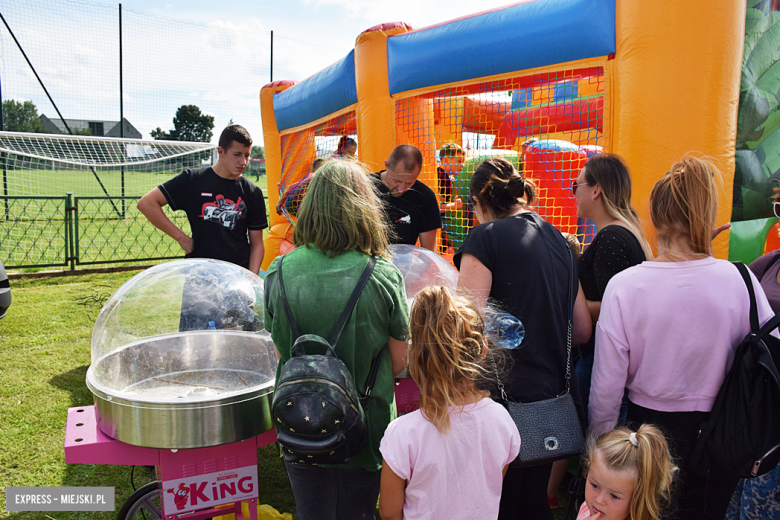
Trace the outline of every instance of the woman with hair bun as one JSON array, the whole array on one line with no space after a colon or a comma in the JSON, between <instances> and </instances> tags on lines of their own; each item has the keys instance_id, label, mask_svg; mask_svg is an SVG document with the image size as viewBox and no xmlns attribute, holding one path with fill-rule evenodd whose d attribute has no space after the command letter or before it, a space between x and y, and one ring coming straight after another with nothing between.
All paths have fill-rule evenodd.
<instances>
[{"instance_id":1,"label":"woman with hair bun","mask_svg":"<svg viewBox=\"0 0 780 520\"><path fill-rule=\"evenodd\" d=\"M686 519L723 519L737 480L724 476L725 472L713 468L707 480L687 473L687 464L701 424L706 421L723 381L733 362L735 349L750 331L750 298L742 276L733 264L712 257L711 240L717 214L719 172L708 161L685 155L653 188L650 199L650 215L657 233L658 255L654 260L629 268L614 276L606 288L596 329L596 344L589 410L591 434L600 434L615 428L625 387L629 389L627 423L655 424L668 434L672 452L680 463L680 485L676 492L679 517ZM755 276L751 275L757 301L759 320L763 325L774 314Z\"/></svg>"},{"instance_id":2,"label":"woman with hair bun","mask_svg":"<svg viewBox=\"0 0 780 520\"><path fill-rule=\"evenodd\" d=\"M570 269L576 280L577 274L566 240L560 232L530 209L536 198L534 183L526 179L504 158L496 157L484 161L473 174L468 195L481 224L473 228L453 258L460 271L458 284L480 308L484 309L488 298L524 323L525 336L520 346L512 351L513 367L503 382L509 398L518 402L532 402L558 396L566 387L567 357L567 329L570 299L569 292ZM553 519L547 500L547 485L553 463L521 468L510 467L504 481L498 519ZM573 318L572 343L586 342L593 329L581 287L576 296Z\"/></svg>"}]
</instances>

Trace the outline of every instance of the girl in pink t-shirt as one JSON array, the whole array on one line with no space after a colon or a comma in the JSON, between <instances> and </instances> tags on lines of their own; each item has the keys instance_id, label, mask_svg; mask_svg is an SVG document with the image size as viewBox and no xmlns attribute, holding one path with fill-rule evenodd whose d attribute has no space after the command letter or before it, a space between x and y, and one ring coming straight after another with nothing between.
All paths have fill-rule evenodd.
<instances>
[{"instance_id":1,"label":"girl in pink t-shirt","mask_svg":"<svg viewBox=\"0 0 780 520\"><path fill-rule=\"evenodd\" d=\"M623 426L596 438L590 437L583 459L586 474L585 502L581 507L577 520L660 520L665 508L669 506L671 485L677 469L673 464L667 441L655 426L644 424L635 432Z\"/></svg>"},{"instance_id":2,"label":"girl in pink t-shirt","mask_svg":"<svg viewBox=\"0 0 780 520\"><path fill-rule=\"evenodd\" d=\"M485 364L488 347L484 334L484 321L478 309L468 300L454 295L445 287L427 287L418 293L412 306L410 320L412 344L409 350L409 370L420 389L420 409L398 418L389 425L379 447L383 457L379 506L382 520L497 518L503 478L509 463L516 458L520 447L519 433L508 412L475 385L475 381L494 374L490 361Z\"/></svg>"}]
</instances>

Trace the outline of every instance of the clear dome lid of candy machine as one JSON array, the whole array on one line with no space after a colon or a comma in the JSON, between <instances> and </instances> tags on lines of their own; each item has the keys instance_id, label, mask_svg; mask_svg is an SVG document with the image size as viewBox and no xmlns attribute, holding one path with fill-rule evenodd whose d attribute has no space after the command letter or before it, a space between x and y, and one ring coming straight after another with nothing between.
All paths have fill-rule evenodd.
<instances>
[{"instance_id":1,"label":"clear dome lid of candy machine","mask_svg":"<svg viewBox=\"0 0 780 520\"><path fill-rule=\"evenodd\" d=\"M456 268L441 256L425 248L402 244L394 244L389 247L392 254L391 260L403 276L407 299L410 305L415 295L423 288L432 285L445 286L451 289L456 288L459 274Z\"/></svg>"},{"instance_id":2,"label":"clear dome lid of candy machine","mask_svg":"<svg viewBox=\"0 0 780 520\"><path fill-rule=\"evenodd\" d=\"M184 259L169 262L150 268L131 278L112 295L99 314L92 335L92 364L105 355L145 338L191 331L220 330L259 332L263 330L263 280L255 274L232 263L207 259Z\"/></svg>"}]
</instances>

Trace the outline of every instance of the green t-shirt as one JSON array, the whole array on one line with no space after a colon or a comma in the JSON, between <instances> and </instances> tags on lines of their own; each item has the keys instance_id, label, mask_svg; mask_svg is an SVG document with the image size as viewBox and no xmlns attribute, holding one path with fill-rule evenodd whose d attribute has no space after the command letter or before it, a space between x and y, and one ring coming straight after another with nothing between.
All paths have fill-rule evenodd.
<instances>
[{"instance_id":1,"label":"green t-shirt","mask_svg":"<svg viewBox=\"0 0 780 520\"><path fill-rule=\"evenodd\" d=\"M285 255L284 268L285 292L300 334L316 334L330 340L337 321L369 260L368 255L355 251L347 252L330 259L317 248L300 247ZM389 337L399 340L407 340L409 313L402 276L396 267L388 260L379 258L350 318L345 326L335 351L352 375L359 395L364 395L366 382L371 362L386 346ZM381 468L382 457L379 451L380 441L388 424L396 417L394 386L390 352L383 352L375 384L365 410L368 429L368 440L363 450L346 464L338 467L361 467L373 472ZM280 257L270 265L265 278L265 327L270 333L280 356L276 377L277 385L282 366L291 357L292 337L281 299L277 273ZM323 354L324 352L306 352L312 354Z\"/></svg>"}]
</instances>

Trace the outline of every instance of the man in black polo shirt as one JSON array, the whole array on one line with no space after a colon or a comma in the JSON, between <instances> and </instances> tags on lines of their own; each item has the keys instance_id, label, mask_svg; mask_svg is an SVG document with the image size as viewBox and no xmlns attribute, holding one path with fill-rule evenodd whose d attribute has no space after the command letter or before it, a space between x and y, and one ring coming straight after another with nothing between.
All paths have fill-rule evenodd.
<instances>
[{"instance_id":1,"label":"man in black polo shirt","mask_svg":"<svg viewBox=\"0 0 780 520\"><path fill-rule=\"evenodd\" d=\"M410 145L399 145L392 152L389 158L385 162L386 169L372 175L380 195L386 203L386 216L394 231L396 236L391 238L391 243L415 245L419 236L421 246L435 252L436 242L436 230L441 228L441 217L438 203L432 190L417 179L421 171L423 158L419 149Z\"/></svg>"}]
</instances>

